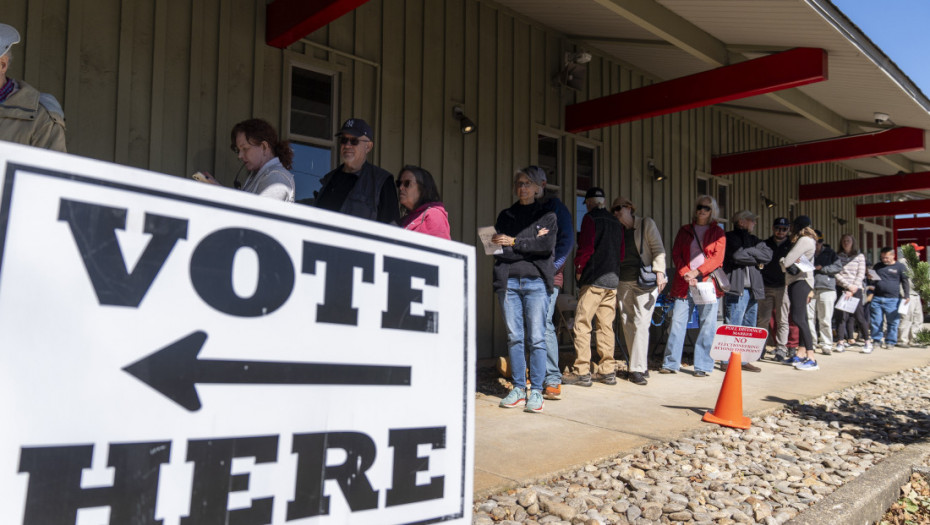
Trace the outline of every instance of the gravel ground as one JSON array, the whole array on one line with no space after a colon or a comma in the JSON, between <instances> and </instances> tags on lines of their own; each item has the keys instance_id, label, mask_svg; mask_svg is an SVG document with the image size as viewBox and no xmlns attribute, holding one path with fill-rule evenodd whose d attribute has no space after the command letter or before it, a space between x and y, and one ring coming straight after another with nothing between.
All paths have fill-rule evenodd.
<instances>
[{"instance_id":1,"label":"gravel ground","mask_svg":"<svg viewBox=\"0 0 930 525\"><path fill-rule=\"evenodd\" d=\"M708 425L708 429L670 443L648 445L628 455L620 456L553 478L542 484L530 485L475 502L473 524L485 525L494 523L559 524L625 524L678 523L711 524L753 523L782 524L892 453L930 433L930 366L901 372L803 402L791 402L786 408L752 420L752 427L746 431Z\"/></svg>"}]
</instances>

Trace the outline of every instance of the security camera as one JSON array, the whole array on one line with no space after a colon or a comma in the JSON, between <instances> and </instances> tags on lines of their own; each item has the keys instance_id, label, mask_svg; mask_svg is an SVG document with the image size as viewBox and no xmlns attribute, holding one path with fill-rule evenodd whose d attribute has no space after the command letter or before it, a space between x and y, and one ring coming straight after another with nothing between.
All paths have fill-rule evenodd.
<instances>
[{"instance_id":1,"label":"security camera","mask_svg":"<svg viewBox=\"0 0 930 525\"><path fill-rule=\"evenodd\" d=\"M888 123L890 119L889 115L884 113L876 112L873 114L875 123L880 125Z\"/></svg>"}]
</instances>

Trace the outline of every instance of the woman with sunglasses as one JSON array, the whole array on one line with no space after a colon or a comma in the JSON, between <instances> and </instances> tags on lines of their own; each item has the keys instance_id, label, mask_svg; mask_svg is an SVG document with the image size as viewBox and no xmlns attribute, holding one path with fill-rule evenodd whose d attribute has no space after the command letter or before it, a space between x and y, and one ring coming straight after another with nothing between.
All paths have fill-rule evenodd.
<instances>
[{"instance_id":1,"label":"woman with sunglasses","mask_svg":"<svg viewBox=\"0 0 930 525\"><path fill-rule=\"evenodd\" d=\"M632 201L624 197L619 197L613 202L612 213L623 224L624 238L624 256L620 263L617 297L619 303L618 314L629 356L629 380L638 385L646 385L648 376L648 357L649 329L657 297L664 290L666 283L666 254L662 238L655 221L648 217L640 217L635 215L636 208ZM642 267L650 267L656 276L655 286L643 287L638 280Z\"/></svg>"},{"instance_id":2,"label":"woman with sunglasses","mask_svg":"<svg viewBox=\"0 0 930 525\"><path fill-rule=\"evenodd\" d=\"M547 210L535 199L542 182L542 170L524 169L514 175L514 191L519 201L499 213L495 227L497 232L491 241L501 247L501 253L495 255L493 287L501 305L507 330L509 359L512 372L513 389L499 404L505 408L525 407L524 411L538 413L543 411L543 388L547 370L546 315L554 277L553 251L556 243L558 227L556 214ZM526 374L525 341L529 342L531 392L526 391Z\"/></svg>"},{"instance_id":3,"label":"woman with sunglasses","mask_svg":"<svg viewBox=\"0 0 930 525\"><path fill-rule=\"evenodd\" d=\"M688 322L693 308L697 308L700 322L699 334L694 349L694 377L706 377L713 371L714 361L709 355L716 328L718 301L713 301L708 304L696 305L693 297L698 283L703 282L713 283L718 300L724 293L711 274L723 265L726 243L725 233L718 223L719 208L715 199L707 194L697 197L691 223L682 226L678 232L672 250L672 259L676 269L676 274L669 294L674 301L671 325L666 346L664 361L660 373L666 374L675 373L680 369L683 346Z\"/></svg>"},{"instance_id":4,"label":"woman with sunglasses","mask_svg":"<svg viewBox=\"0 0 930 525\"><path fill-rule=\"evenodd\" d=\"M447 212L442 203L437 186L431 174L425 169L415 166L408 165L403 167L397 181L399 203L401 207L401 227L410 230L450 240L450 229Z\"/></svg>"}]
</instances>

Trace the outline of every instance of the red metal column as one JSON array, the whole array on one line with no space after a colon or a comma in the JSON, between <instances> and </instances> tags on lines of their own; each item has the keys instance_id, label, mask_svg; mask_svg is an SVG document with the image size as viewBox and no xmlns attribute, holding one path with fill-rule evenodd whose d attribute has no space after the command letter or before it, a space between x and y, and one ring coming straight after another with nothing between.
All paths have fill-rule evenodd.
<instances>
[{"instance_id":1,"label":"red metal column","mask_svg":"<svg viewBox=\"0 0 930 525\"><path fill-rule=\"evenodd\" d=\"M863 179L854 179L841 181L799 185L799 199L802 201L861 196L901 192L930 189L930 172L918 172L918 173L891 175L882 177Z\"/></svg>"},{"instance_id":2,"label":"red metal column","mask_svg":"<svg viewBox=\"0 0 930 525\"><path fill-rule=\"evenodd\" d=\"M896 202L879 203L867 204L860 204L856 206L856 218L873 217L920 213L930 213L930 199Z\"/></svg>"},{"instance_id":3,"label":"red metal column","mask_svg":"<svg viewBox=\"0 0 930 525\"><path fill-rule=\"evenodd\" d=\"M719 175L837 161L915 151L924 149L924 129L901 127L877 132L836 138L752 151L715 156L711 163L711 174Z\"/></svg>"},{"instance_id":4,"label":"red metal column","mask_svg":"<svg viewBox=\"0 0 930 525\"><path fill-rule=\"evenodd\" d=\"M266 8L266 43L272 47L284 48L366 3L369 0L273 0Z\"/></svg>"},{"instance_id":5,"label":"red metal column","mask_svg":"<svg viewBox=\"0 0 930 525\"><path fill-rule=\"evenodd\" d=\"M894 219L894 229L898 230L909 229L930 228L930 217L923 217L921 218Z\"/></svg>"},{"instance_id":6,"label":"red metal column","mask_svg":"<svg viewBox=\"0 0 930 525\"><path fill-rule=\"evenodd\" d=\"M817 48L797 48L788 51L711 70L567 106L565 110L565 127L568 132L576 133L584 131L757 95L827 80L827 52Z\"/></svg>"}]
</instances>

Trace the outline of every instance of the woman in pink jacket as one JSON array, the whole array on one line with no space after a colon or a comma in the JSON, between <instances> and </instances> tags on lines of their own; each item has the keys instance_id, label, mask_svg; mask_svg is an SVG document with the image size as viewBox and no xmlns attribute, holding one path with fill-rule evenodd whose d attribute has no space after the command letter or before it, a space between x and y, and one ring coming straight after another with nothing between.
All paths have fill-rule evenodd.
<instances>
[{"instance_id":1,"label":"woman in pink jacket","mask_svg":"<svg viewBox=\"0 0 930 525\"><path fill-rule=\"evenodd\" d=\"M406 229L450 240L450 229L447 213L441 201L440 195L432 175L423 168L408 165L402 169L397 181L399 202L402 207L401 226Z\"/></svg>"}]
</instances>

